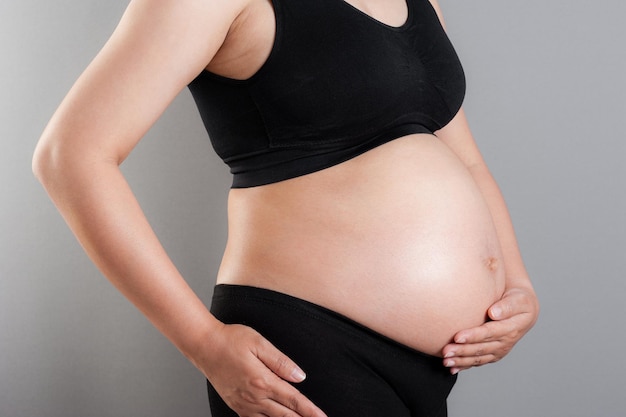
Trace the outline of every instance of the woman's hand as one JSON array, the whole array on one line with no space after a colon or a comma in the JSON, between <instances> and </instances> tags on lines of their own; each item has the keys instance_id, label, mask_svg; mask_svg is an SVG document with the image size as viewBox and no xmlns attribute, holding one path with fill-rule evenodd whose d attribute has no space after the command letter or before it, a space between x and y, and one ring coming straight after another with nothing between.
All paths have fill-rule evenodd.
<instances>
[{"instance_id":1,"label":"woman's hand","mask_svg":"<svg viewBox=\"0 0 626 417\"><path fill-rule=\"evenodd\" d=\"M287 381L295 383L302 382L305 378L304 372L291 360L253 329L242 325L224 325L220 331L212 334L213 343L209 354L203 355L205 359L201 361L194 360L197 367L201 369L223 400L241 417L327 417L324 413Z\"/></svg>"},{"instance_id":2,"label":"woman's hand","mask_svg":"<svg viewBox=\"0 0 626 417\"><path fill-rule=\"evenodd\" d=\"M447 345L443 348L444 364L454 374L472 367L497 362L510 352L514 345L527 333L537 320L539 309L538 301L535 294L532 290L524 288L511 288L505 292L501 299L492 305L488 311L488 315L491 320L478 327L460 331L454 337L454 342Z\"/></svg>"}]
</instances>

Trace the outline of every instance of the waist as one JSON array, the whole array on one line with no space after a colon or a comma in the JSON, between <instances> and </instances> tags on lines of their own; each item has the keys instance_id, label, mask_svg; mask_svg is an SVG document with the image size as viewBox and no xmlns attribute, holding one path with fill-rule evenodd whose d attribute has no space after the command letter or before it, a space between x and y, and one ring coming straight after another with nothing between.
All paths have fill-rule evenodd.
<instances>
[{"instance_id":1,"label":"waist","mask_svg":"<svg viewBox=\"0 0 626 417\"><path fill-rule=\"evenodd\" d=\"M412 135L389 142L351 160L319 172L262 187L232 190L229 199L229 238L217 282L258 286L294 295L339 312L410 346L434 354L455 326L477 324L484 319L486 310L502 288L503 276L500 248L488 208L470 173L447 147L432 135ZM429 333L430 345L424 346L422 339L405 333L407 327L416 328L416 321L424 319L417 328Z\"/></svg>"}]
</instances>

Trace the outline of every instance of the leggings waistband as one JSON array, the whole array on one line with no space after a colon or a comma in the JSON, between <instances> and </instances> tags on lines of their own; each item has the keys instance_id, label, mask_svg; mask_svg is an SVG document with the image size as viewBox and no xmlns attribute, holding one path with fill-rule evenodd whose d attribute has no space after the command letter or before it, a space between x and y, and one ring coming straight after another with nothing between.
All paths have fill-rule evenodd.
<instances>
[{"instance_id":1,"label":"leggings waistband","mask_svg":"<svg viewBox=\"0 0 626 417\"><path fill-rule=\"evenodd\" d=\"M307 374L307 378L296 387L331 417L446 417L446 399L456 380L443 365L441 358L429 355L406 346L372 330L353 320L329 309L298 298L271 290L246 286L222 284L215 287L211 311L218 319L227 324L243 324L255 329L277 348L297 363ZM209 384L212 412L215 417L236 417Z\"/></svg>"},{"instance_id":2,"label":"leggings waistband","mask_svg":"<svg viewBox=\"0 0 626 417\"><path fill-rule=\"evenodd\" d=\"M382 334L344 315L327 308L303 299L283 293L268 289L243 285L219 284L214 287L213 301L223 300L236 305L245 304L253 300L260 301L295 312L326 323L356 337L363 337L369 344L374 340L378 343L406 351L411 354L419 355L426 359L434 361L439 364L443 362L441 358L412 348Z\"/></svg>"}]
</instances>

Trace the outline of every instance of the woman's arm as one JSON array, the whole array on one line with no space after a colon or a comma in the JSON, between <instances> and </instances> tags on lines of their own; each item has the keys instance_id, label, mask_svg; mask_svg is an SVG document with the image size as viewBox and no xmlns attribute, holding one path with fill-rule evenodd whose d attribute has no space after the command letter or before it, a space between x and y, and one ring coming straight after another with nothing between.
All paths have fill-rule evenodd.
<instances>
[{"instance_id":1,"label":"woman's arm","mask_svg":"<svg viewBox=\"0 0 626 417\"><path fill-rule=\"evenodd\" d=\"M43 133L33 159L33 170L87 253L109 280L167 337L208 377L229 405L242 415L282 416L293 410L300 416L324 416L321 412L285 380L298 383L305 377L297 366L251 329L241 326L226 326L215 319L186 283L163 249L118 167L140 139L174 98L210 61L222 44L233 22L246 6L246 0L132 0L110 40L77 81L59 107Z\"/></svg>"},{"instance_id":2,"label":"woman's arm","mask_svg":"<svg viewBox=\"0 0 626 417\"><path fill-rule=\"evenodd\" d=\"M460 110L456 117L442 129L435 134L452 149L466 165L485 198L494 222L502 250L504 263L506 288L503 297L488 309L490 321L477 328L463 330L455 335L454 342L446 346L443 351L445 365L451 368L452 374L468 368L497 361L506 355L521 338L536 322L539 311L539 305L520 253L509 213L499 188L489 171L476 145L468 126L464 111Z\"/></svg>"},{"instance_id":3,"label":"woman's arm","mask_svg":"<svg viewBox=\"0 0 626 417\"><path fill-rule=\"evenodd\" d=\"M539 304L521 257L509 213L501 193L483 159L471 133L462 108L452 121L442 129L434 133L456 153L469 169L485 198L494 221L503 252L506 284L505 292L502 298L488 309L488 316L492 320L479 327L461 331L455 335L454 342L444 347L443 352L445 365L455 374L470 367L498 361L508 353L513 347L530 329L536 321L539 313ZM441 22L445 26L438 0L430 0Z\"/></svg>"}]
</instances>

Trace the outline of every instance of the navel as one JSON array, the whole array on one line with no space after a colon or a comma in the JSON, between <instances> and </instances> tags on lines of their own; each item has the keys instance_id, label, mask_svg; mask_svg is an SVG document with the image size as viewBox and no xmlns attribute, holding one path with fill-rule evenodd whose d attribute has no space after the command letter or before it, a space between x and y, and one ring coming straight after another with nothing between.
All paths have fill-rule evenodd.
<instances>
[{"instance_id":1,"label":"navel","mask_svg":"<svg viewBox=\"0 0 626 417\"><path fill-rule=\"evenodd\" d=\"M499 263L497 258L493 257L488 257L487 259L486 257L485 264L486 266L489 271L494 272L498 269Z\"/></svg>"}]
</instances>

